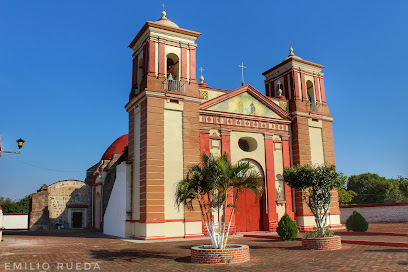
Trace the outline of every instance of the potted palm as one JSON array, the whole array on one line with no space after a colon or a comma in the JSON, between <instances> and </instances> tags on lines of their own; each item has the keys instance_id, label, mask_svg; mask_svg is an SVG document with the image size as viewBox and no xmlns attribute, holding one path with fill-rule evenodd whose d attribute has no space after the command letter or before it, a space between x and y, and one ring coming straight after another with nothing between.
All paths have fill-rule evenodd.
<instances>
[{"instance_id":1,"label":"potted palm","mask_svg":"<svg viewBox=\"0 0 408 272\"><path fill-rule=\"evenodd\" d=\"M248 161L242 161L232 165L229 161L227 152L217 158L211 154L208 156L203 153L201 157L201 163L190 167L184 179L178 183L176 191L176 204L179 208L182 204L188 209L193 210L196 206L200 209L203 221L209 237L211 241L211 245L197 246L191 249L193 262L208 263L235 263L244 262L249 260L249 247L244 245L227 245L232 218L240 192L245 189L252 191L257 196L261 194L263 190L262 179L260 175Z\"/></svg>"},{"instance_id":2,"label":"potted palm","mask_svg":"<svg viewBox=\"0 0 408 272\"><path fill-rule=\"evenodd\" d=\"M333 165L327 166L323 165L315 166L304 165L284 169L284 181L288 183L290 187L302 190L303 201L307 204L315 218L316 227L314 231L305 233L305 234L302 240L302 246L306 249L316 249L320 250L325 249L341 249L341 236L335 236L334 233L327 228L328 214L331 201L331 191L338 187L341 182L341 175L336 172L336 167Z\"/></svg>"}]
</instances>

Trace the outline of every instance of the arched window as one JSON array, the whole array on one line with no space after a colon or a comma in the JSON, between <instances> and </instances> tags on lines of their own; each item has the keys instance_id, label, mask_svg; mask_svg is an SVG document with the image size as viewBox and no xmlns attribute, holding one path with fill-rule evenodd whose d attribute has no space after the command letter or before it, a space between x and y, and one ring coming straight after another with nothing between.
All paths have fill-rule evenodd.
<instances>
[{"instance_id":1,"label":"arched window","mask_svg":"<svg viewBox=\"0 0 408 272\"><path fill-rule=\"evenodd\" d=\"M179 58L176 54L172 53L171 53L167 55L166 64L166 76L168 80L178 80L180 79L179 66Z\"/></svg>"},{"instance_id":2,"label":"arched window","mask_svg":"<svg viewBox=\"0 0 408 272\"><path fill-rule=\"evenodd\" d=\"M307 90L308 99L311 105L315 105L316 104L315 95L313 84L309 79L306 84Z\"/></svg>"}]
</instances>

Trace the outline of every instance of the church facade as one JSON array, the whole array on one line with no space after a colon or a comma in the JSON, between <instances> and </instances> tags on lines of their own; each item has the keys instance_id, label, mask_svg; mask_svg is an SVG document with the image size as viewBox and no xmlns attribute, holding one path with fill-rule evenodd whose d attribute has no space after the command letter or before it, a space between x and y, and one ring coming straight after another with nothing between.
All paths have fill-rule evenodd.
<instances>
[{"instance_id":1,"label":"church facade","mask_svg":"<svg viewBox=\"0 0 408 272\"><path fill-rule=\"evenodd\" d=\"M265 95L250 85L243 84L234 90L226 90L209 87L201 76L199 84L196 78L196 58L197 46L195 42L201 33L181 28L167 18L165 11L157 22L147 21L129 46L133 52L132 88L125 108L129 114L129 126L127 158L121 165L122 189L113 189L108 202L119 201L123 210L114 212L121 214L122 236L139 239L161 239L203 236L204 230L199 210L190 211L175 207L175 186L184 176L189 166L200 163L200 153L219 155L227 151L232 164L244 160L251 163L264 179L264 194L257 200L251 192L244 192L238 200L237 209L232 220L232 232L263 231L275 231L279 220L285 213L294 219L302 230L312 229L315 225L313 215L302 200L302 192L291 188L284 182L282 175L284 168L294 165L335 164L332 128L333 118L326 103L322 65L307 61L295 55L291 47L288 58L263 73L265 77ZM333 191L329 219L330 228L341 227L337 192ZM104 211L94 211L93 216L100 215L96 221L100 227L109 224L103 216ZM103 184L103 179L99 176L94 183ZM102 205L94 203L94 207Z\"/></svg>"}]
</instances>

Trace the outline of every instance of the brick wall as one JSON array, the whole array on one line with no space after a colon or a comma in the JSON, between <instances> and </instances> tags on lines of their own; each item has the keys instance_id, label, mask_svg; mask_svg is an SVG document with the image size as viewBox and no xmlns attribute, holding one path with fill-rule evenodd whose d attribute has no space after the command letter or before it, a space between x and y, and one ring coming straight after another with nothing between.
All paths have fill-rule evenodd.
<instances>
[{"instance_id":1,"label":"brick wall","mask_svg":"<svg viewBox=\"0 0 408 272\"><path fill-rule=\"evenodd\" d=\"M238 248L214 249L204 249L197 246L191 248L191 262L210 264L219 264L226 263L224 264L233 263L242 263L250 260L250 256L249 247L246 245L238 245Z\"/></svg>"}]
</instances>

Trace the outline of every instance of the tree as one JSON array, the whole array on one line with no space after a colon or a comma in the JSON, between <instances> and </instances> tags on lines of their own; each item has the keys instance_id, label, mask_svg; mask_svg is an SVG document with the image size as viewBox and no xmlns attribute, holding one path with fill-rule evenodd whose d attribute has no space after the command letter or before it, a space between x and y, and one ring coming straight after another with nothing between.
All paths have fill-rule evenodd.
<instances>
[{"instance_id":1,"label":"tree","mask_svg":"<svg viewBox=\"0 0 408 272\"><path fill-rule=\"evenodd\" d=\"M317 232L320 237L323 237L326 230L327 220L327 216L331 200L331 192L334 188L338 188L341 182L340 175L336 172L336 168L334 165L328 166L314 166L304 165L290 168L285 168L283 173L284 179L289 185L290 187L300 189L302 190L302 195L304 200L307 204L315 218Z\"/></svg>"},{"instance_id":2,"label":"tree","mask_svg":"<svg viewBox=\"0 0 408 272\"><path fill-rule=\"evenodd\" d=\"M348 204L348 203L352 201L355 196L357 196L357 193L352 190L347 190L347 175L346 177L343 173L339 173L339 178L340 184L338 188L337 187L339 198L339 204L342 205Z\"/></svg>"},{"instance_id":3,"label":"tree","mask_svg":"<svg viewBox=\"0 0 408 272\"><path fill-rule=\"evenodd\" d=\"M0 205L2 208L3 213L28 213L29 211L29 197L27 197L23 198L18 201L14 201L9 198L0 197Z\"/></svg>"},{"instance_id":4,"label":"tree","mask_svg":"<svg viewBox=\"0 0 408 272\"><path fill-rule=\"evenodd\" d=\"M388 179L372 173L363 173L365 174L354 175L350 177L348 181L347 188L354 191L358 194L352 201L353 204L387 203L391 203L398 202L408 201L408 195L407 193L408 183L407 179L402 177L398 177L398 179Z\"/></svg>"},{"instance_id":5,"label":"tree","mask_svg":"<svg viewBox=\"0 0 408 272\"><path fill-rule=\"evenodd\" d=\"M260 195L263 190L262 179L258 172L254 170L249 162L239 162L233 165L229 162L227 152L220 157L216 157L211 154L208 157L204 152L201 157L201 163L193 166L189 168L186 178L178 183L176 191L176 204L179 208L182 203L188 210L194 210L194 202L197 201L209 236L210 237L213 248L222 249L226 246L232 218L240 192L245 189L252 191L256 195ZM227 208L231 208L230 216L228 220ZM228 202L230 194L234 195L232 201ZM217 218L218 222L214 223L214 214Z\"/></svg>"}]
</instances>

